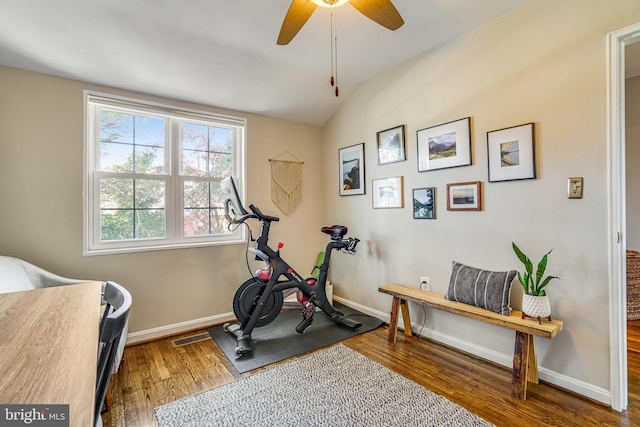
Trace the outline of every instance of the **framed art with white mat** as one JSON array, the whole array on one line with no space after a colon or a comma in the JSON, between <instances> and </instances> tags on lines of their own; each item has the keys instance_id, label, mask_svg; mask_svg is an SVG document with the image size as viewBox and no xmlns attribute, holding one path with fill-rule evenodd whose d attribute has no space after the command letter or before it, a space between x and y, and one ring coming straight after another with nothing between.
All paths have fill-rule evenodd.
<instances>
[{"instance_id":1,"label":"framed art with white mat","mask_svg":"<svg viewBox=\"0 0 640 427\"><path fill-rule=\"evenodd\" d=\"M488 182L494 182L531 179L536 179L535 142L534 123L528 123L518 126L487 132L488 174Z\"/></svg>"},{"instance_id":2,"label":"framed art with white mat","mask_svg":"<svg viewBox=\"0 0 640 427\"><path fill-rule=\"evenodd\" d=\"M372 180L373 188L372 192L373 208L404 208L403 187L403 176L386 178Z\"/></svg>"},{"instance_id":3,"label":"framed art with white mat","mask_svg":"<svg viewBox=\"0 0 640 427\"><path fill-rule=\"evenodd\" d=\"M472 153L470 123L470 117L423 129L417 131L418 167L418 172L422 172L440 169L472 165Z\"/></svg>"}]
</instances>

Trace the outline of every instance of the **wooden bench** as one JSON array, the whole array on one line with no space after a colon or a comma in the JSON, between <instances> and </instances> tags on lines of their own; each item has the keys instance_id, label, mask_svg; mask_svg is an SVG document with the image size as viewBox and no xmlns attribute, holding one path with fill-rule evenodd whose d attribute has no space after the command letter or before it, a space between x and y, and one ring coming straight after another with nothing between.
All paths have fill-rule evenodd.
<instances>
[{"instance_id":1,"label":"wooden bench","mask_svg":"<svg viewBox=\"0 0 640 427\"><path fill-rule=\"evenodd\" d=\"M378 288L379 292L393 296L390 319L388 341L396 343L399 310L402 312L405 336L412 336L408 305L408 300L419 304L517 331L516 332L513 365L512 388L511 395L522 400L526 399L527 382L538 383L538 370L534 346L534 335L550 339L555 337L563 328L563 322L558 320L545 321L540 324L537 319L523 318L521 311L513 311L511 316L506 316L478 307L445 299L444 295L407 286L396 284L389 284Z\"/></svg>"}]
</instances>

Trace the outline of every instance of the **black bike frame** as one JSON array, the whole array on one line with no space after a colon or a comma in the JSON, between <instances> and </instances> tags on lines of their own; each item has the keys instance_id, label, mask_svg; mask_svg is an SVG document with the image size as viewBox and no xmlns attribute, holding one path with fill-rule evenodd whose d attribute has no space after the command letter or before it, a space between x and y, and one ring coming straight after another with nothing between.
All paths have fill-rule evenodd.
<instances>
[{"instance_id":1,"label":"black bike frame","mask_svg":"<svg viewBox=\"0 0 640 427\"><path fill-rule=\"evenodd\" d=\"M269 306L268 310L279 310L264 314L268 322L272 321L278 314L281 307L271 306L273 302L281 303L282 291L297 288L307 299L303 305L302 313L303 319L296 327L296 332L301 333L312 324L316 305L335 323L352 330L359 328L363 324L345 316L333 307L327 299L325 288L332 251L345 249L347 253L354 254L359 240L355 238L342 239L347 231L346 227L339 226L325 227L321 230L331 236L331 241L327 244L323 261L319 268L320 272L317 279L313 278L305 279L281 258L279 249L274 251L268 244L271 223L279 221L279 218L265 215L254 205L248 205L253 214L248 213L239 204L236 190L231 178L227 178L222 190L226 191L225 214L230 224L240 224L251 218L258 219L261 223L261 231L256 243L256 251L257 259L262 259L270 265L271 273L269 280L264 280L258 276L243 283L234 297L234 312L240 304L251 312L241 316L236 312L237 317L242 323L224 323L224 329L236 336L238 345L235 349L236 355L246 355L252 351L251 333L261 320L265 307ZM242 289L248 289L258 284L256 295L249 292L248 297L253 301L244 301L242 295L237 293ZM229 213L234 213L233 219ZM233 204L233 211L229 208Z\"/></svg>"},{"instance_id":2,"label":"black bike frame","mask_svg":"<svg viewBox=\"0 0 640 427\"><path fill-rule=\"evenodd\" d=\"M325 314L332 318L339 313L327 300L325 287L329 268L331 253L334 249L349 249L350 241L330 241L326 247L323 263L319 266L320 272L315 284L311 285L285 261L281 257L279 251L274 250L268 246L268 238L272 219L266 217L255 211L253 206L250 206L262 224L260 235L256 241L256 248L268 256L268 262L271 266L272 274L253 311L241 327L245 335L250 335L260 317L266 300L271 297L272 293L297 287L315 305L321 308ZM283 275L289 280L283 281L278 279Z\"/></svg>"}]
</instances>

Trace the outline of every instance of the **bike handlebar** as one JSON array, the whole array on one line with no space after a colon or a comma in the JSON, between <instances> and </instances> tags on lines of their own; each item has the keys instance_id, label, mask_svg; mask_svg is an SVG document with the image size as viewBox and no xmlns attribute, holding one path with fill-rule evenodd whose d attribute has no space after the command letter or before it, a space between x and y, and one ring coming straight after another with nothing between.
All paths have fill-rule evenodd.
<instances>
[{"instance_id":1,"label":"bike handlebar","mask_svg":"<svg viewBox=\"0 0 640 427\"><path fill-rule=\"evenodd\" d=\"M252 204L250 204L249 207L250 209L253 213L259 220L273 222L278 222L280 218L271 216L265 215L260 211L260 209Z\"/></svg>"},{"instance_id":2,"label":"bike handlebar","mask_svg":"<svg viewBox=\"0 0 640 427\"><path fill-rule=\"evenodd\" d=\"M249 205L249 208L253 213L234 218L230 217L229 207L228 202L225 206L225 215L230 224L240 224L244 222L248 219L255 218L261 221L268 222L278 222L280 218L263 214L259 208L252 204ZM338 239L332 239L337 245L334 249L343 250L347 253L352 255L356 253L356 248L360 240L356 238L349 238L343 241L341 235Z\"/></svg>"},{"instance_id":3,"label":"bike handlebar","mask_svg":"<svg viewBox=\"0 0 640 427\"><path fill-rule=\"evenodd\" d=\"M256 216L252 214L248 214L242 215L239 218L236 213L234 209L233 213L237 216L231 217L231 213L229 207L232 201L228 200L227 199L225 205L224 203L225 212L225 216L230 225L233 224L240 224L251 218L256 218Z\"/></svg>"},{"instance_id":4,"label":"bike handlebar","mask_svg":"<svg viewBox=\"0 0 640 427\"><path fill-rule=\"evenodd\" d=\"M346 250L347 253L351 254L355 254L356 252L356 248L360 240L361 239L353 238L349 238L348 243Z\"/></svg>"},{"instance_id":5,"label":"bike handlebar","mask_svg":"<svg viewBox=\"0 0 640 427\"><path fill-rule=\"evenodd\" d=\"M225 207L225 216L230 224L239 224L243 223L248 219L254 218L261 221L274 222L278 222L279 218L263 214L257 207L252 204L249 205L250 210L254 213L250 214L246 214L239 217L232 218L230 214L229 207L229 203L226 203L224 207Z\"/></svg>"}]
</instances>

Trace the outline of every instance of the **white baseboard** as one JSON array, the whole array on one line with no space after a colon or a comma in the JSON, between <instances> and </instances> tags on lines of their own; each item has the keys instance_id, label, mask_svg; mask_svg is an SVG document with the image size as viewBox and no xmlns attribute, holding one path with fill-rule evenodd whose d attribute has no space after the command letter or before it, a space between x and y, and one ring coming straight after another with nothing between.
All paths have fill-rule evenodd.
<instances>
[{"instance_id":1,"label":"white baseboard","mask_svg":"<svg viewBox=\"0 0 640 427\"><path fill-rule=\"evenodd\" d=\"M127 334L127 344L133 344L183 332L233 320L236 316L232 312L141 331ZM539 367L539 379L562 388L608 405L611 401L610 391L606 389L575 379L543 367ZM446 345L512 369L513 355L500 353L485 347L480 346L425 328L420 335ZM333 300L389 323L391 314L372 309L368 307L334 295ZM412 330L416 335L420 331L421 326L412 322ZM399 320L398 325L402 329L403 322Z\"/></svg>"},{"instance_id":2,"label":"white baseboard","mask_svg":"<svg viewBox=\"0 0 640 427\"><path fill-rule=\"evenodd\" d=\"M333 297L334 301L338 302L344 305L362 312L363 313L380 319L384 321L389 322L390 315L387 313L372 309L368 307L334 295Z\"/></svg>"},{"instance_id":3,"label":"white baseboard","mask_svg":"<svg viewBox=\"0 0 640 427\"><path fill-rule=\"evenodd\" d=\"M230 312L217 315L159 327L130 333L127 336L127 344L134 344L142 342L149 341L166 336L177 334L187 331L207 327L216 324L223 323L229 321L235 320L234 312ZM384 313L376 311L364 306L338 297L333 297L336 301L370 315L384 320ZM387 323L389 316L387 314Z\"/></svg>"},{"instance_id":4,"label":"white baseboard","mask_svg":"<svg viewBox=\"0 0 640 427\"><path fill-rule=\"evenodd\" d=\"M232 312L193 320L140 331L127 334L127 345L148 341L162 337L181 333L190 330L202 328L216 324L230 321L235 319L235 316Z\"/></svg>"},{"instance_id":5,"label":"white baseboard","mask_svg":"<svg viewBox=\"0 0 640 427\"><path fill-rule=\"evenodd\" d=\"M610 391L606 389L581 381L575 379L543 367L539 367L538 374L540 379L546 382L589 398L603 403L609 405L611 401ZM510 368L513 368L513 355L500 353L488 348L475 345L437 332L430 329L424 328L420 335L438 342L500 365ZM372 309L339 297L334 296L335 300L345 305L363 312L389 323L390 319L390 314ZM417 335L421 328L421 325L412 323L412 332ZM402 317L400 313L399 318L398 326L403 329Z\"/></svg>"},{"instance_id":6,"label":"white baseboard","mask_svg":"<svg viewBox=\"0 0 640 427\"><path fill-rule=\"evenodd\" d=\"M562 388L608 405L610 404L610 395L609 390L581 381L575 379L543 367L538 367L538 373L539 379ZM500 353L490 349L463 341L428 329L424 329L421 335L425 337L492 362L509 368L513 368L513 355ZM412 329L416 334L421 326L412 323Z\"/></svg>"}]
</instances>

